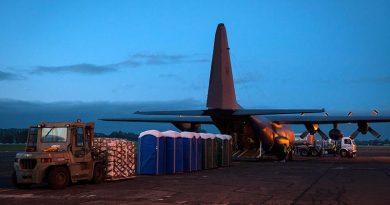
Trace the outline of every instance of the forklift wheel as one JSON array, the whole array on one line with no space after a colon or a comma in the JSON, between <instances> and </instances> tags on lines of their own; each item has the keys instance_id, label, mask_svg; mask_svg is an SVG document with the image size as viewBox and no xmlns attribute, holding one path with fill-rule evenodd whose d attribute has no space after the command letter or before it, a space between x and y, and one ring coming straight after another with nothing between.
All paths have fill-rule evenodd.
<instances>
[{"instance_id":1,"label":"forklift wheel","mask_svg":"<svg viewBox=\"0 0 390 205\"><path fill-rule=\"evenodd\" d=\"M69 173L67 169L63 167L54 167L49 171L48 180L49 186L53 189L61 189L66 188L69 182Z\"/></svg>"},{"instance_id":2,"label":"forklift wheel","mask_svg":"<svg viewBox=\"0 0 390 205\"><path fill-rule=\"evenodd\" d=\"M95 165L94 172L92 181L94 184L98 184L103 182L105 177L105 174L103 165L99 163L98 163Z\"/></svg>"}]
</instances>

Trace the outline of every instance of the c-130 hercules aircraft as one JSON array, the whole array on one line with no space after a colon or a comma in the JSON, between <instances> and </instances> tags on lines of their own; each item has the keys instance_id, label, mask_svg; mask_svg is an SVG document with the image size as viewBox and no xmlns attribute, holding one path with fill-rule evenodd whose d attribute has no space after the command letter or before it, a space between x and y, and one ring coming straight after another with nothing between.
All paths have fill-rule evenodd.
<instances>
[{"instance_id":1,"label":"c-130 hercules aircraft","mask_svg":"<svg viewBox=\"0 0 390 205\"><path fill-rule=\"evenodd\" d=\"M207 104L207 109L203 110L163 111L136 111L133 116L126 118L119 118L101 119L105 121L150 122L171 123L181 130L199 132L201 124L213 124L218 128L221 133L231 135L237 137L237 149L242 150L251 150L261 148L267 153L273 154L280 160L284 160L287 156L291 156L292 147L295 139L293 131L284 124L304 124L307 130L302 135L319 133L323 139L328 139L327 135L319 129L318 124L333 124L333 128L329 133L329 137L334 140L339 140L344 136L337 126L338 123L357 123L358 128L351 137L355 137L359 132L363 134L369 132L377 137L381 136L368 125L368 122L390 122L390 116L304 116L300 115L294 116L284 116L279 114L320 113L326 111L323 109L244 109L237 103L236 98L226 31L224 24L219 24L216 30L211 68Z\"/></svg>"}]
</instances>

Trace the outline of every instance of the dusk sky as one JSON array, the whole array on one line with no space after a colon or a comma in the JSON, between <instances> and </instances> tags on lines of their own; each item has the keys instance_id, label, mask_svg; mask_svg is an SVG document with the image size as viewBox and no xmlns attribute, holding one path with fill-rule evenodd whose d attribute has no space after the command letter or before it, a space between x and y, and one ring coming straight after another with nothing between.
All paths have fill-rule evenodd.
<instances>
[{"instance_id":1,"label":"dusk sky","mask_svg":"<svg viewBox=\"0 0 390 205\"><path fill-rule=\"evenodd\" d=\"M227 30L237 97L242 106L252 108L324 108L331 113L346 113L350 111L369 115L373 108L390 115L390 1L342 1L227 1L84 1L10 1L2 0L0 5L0 100L3 107L12 117L12 104L19 102L45 105L66 102L77 104L99 103L104 105L156 103L155 108L159 109L158 102L164 104L163 108L167 108L170 102L174 102L172 108L177 108L177 104L183 103L182 108L205 108L214 37L218 23L224 23ZM14 106L15 113L21 110ZM122 115L132 112L124 110ZM107 117L117 117L113 114Z\"/></svg>"}]
</instances>

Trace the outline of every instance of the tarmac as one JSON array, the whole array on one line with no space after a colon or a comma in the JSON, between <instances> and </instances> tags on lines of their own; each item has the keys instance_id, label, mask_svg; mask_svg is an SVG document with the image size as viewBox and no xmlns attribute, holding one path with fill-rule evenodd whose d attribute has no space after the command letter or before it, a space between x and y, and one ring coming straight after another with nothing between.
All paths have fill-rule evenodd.
<instances>
[{"instance_id":1,"label":"tarmac","mask_svg":"<svg viewBox=\"0 0 390 205\"><path fill-rule=\"evenodd\" d=\"M358 147L358 157L353 159L330 156L320 157L305 157L295 156L294 161L276 162L270 159L265 159L258 161L242 161L234 162L232 166L196 172L173 175L153 176L138 176L134 179L119 181L107 182L99 185L84 183L74 184L63 190L50 190L46 184L35 186L27 190L20 190L13 187L10 178L13 168L13 160L16 152L0 152L0 204L87 204L386 204L390 204L390 147Z\"/></svg>"}]
</instances>

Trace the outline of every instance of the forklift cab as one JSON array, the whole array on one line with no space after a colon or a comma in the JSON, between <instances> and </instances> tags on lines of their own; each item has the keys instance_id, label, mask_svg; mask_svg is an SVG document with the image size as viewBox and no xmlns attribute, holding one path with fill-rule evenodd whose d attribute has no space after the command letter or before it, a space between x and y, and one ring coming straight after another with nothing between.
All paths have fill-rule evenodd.
<instances>
[{"instance_id":1,"label":"forklift cab","mask_svg":"<svg viewBox=\"0 0 390 205\"><path fill-rule=\"evenodd\" d=\"M92 124L81 124L77 123L70 127L70 132L72 136L72 142L70 146L71 153L73 159L70 167L72 175L72 179L88 178L91 174L91 170L93 170L94 163L92 157L92 142L91 144L93 133L94 128Z\"/></svg>"}]
</instances>

